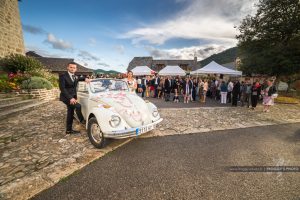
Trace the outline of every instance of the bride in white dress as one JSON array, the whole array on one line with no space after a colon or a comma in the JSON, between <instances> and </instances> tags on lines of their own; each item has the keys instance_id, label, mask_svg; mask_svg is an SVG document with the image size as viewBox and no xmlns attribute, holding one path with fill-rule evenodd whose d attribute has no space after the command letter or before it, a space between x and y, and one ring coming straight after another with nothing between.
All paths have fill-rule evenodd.
<instances>
[{"instance_id":1,"label":"bride in white dress","mask_svg":"<svg viewBox=\"0 0 300 200\"><path fill-rule=\"evenodd\" d=\"M126 81L128 83L129 89L131 92L135 92L137 88L137 82L135 78L133 77L133 73L132 71L128 71L127 76L128 77L123 80Z\"/></svg>"}]
</instances>

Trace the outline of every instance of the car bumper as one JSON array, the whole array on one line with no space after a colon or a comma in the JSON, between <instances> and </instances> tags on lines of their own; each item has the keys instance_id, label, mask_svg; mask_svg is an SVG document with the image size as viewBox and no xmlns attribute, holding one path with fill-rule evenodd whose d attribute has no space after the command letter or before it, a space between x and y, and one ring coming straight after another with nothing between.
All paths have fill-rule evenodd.
<instances>
[{"instance_id":1,"label":"car bumper","mask_svg":"<svg viewBox=\"0 0 300 200\"><path fill-rule=\"evenodd\" d=\"M155 129L157 124L161 122L163 119L164 118L160 118L160 119L150 124L148 124L144 126L127 129L123 130L113 131L103 133L105 138L122 139L132 137L136 137L150 131ZM141 132L139 131L144 130Z\"/></svg>"}]
</instances>

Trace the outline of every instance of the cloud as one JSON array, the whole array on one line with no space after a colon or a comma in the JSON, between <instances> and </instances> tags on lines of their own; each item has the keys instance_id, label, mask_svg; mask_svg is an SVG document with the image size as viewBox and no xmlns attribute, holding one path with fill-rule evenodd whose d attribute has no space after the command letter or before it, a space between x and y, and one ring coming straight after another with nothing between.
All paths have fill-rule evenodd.
<instances>
[{"instance_id":1,"label":"cloud","mask_svg":"<svg viewBox=\"0 0 300 200\"><path fill-rule=\"evenodd\" d=\"M28 25L22 24L23 30L26 32L36 35L40 35L44 34L48 37L44 40L44 43L50 44L53 47L51 48L62 50L73 50L73 47L71 43L63 40L62 39L58 39L55 35L51 33L47 33L47 31L42 28L30 25Z\"/></svg>"},{"instance_id":2,"label":"cloud","mask_svg":"<svg viewBox=\"0 0 300 200\"><path fill-rule=\"evenodd\" d=\"M95 46L97 44L97 40L94 38L89 38L88 41L88 45L91 46Z\"/></svg>"},{"instance_id":3,"label":"cloud","mask_svg":"<svg viewBox=\"0 0 300 200\"><path fill-rule=\"evenodd\" d=\"M37 35L38 34L46 34L47 32L43 29L42 28L30 25L28 25L22 24L23 30L26 32Z\"/></svg>"},{"instance_id":4,"label":"cloud","mask_svg":"<svg viewBox=\"0 0 300 200\"><path fill-rule=\"evenodd\" d=\"M77 56L83 59L83 60L94 61L98 61L101 59L88 52L83 50L79 50L79 52Z\"/></svg>"},{"instance_id":5,"label":"cloud","mask_svg":"<svg viewBox=\"0 0 300 200\"><path fill-rule=\"evenodd\" d=\"M48 33L47 38L44 42L49 44L53 47L52 48L66 51L67 50L73 50L73 48L72 44L68 42L61 39L56 38L54 34L50 33Z\"/></svg>"},{"instance_id":6,"label":"cloud","mask_svg":"<svg viewBox=\"0 0 300 200\"><path fill-rule=\"evenodd\" d=\"M122 45L117 45L113 47L115 51L116 51L120 54L124 54L125 50L125 47Z\"/></svg>"},{"instance_id":7,"label":"cloud","mask_svg":"<svg viewBox=\"0 0 300 200\"><path fill-rule=\"evenodd\" d=\"M237 30L233 27L238 24L246 14L250 13L253 9L253 3L258 0L204 0L200 1L196 0L176 0L177 4L182 2L189 3L189 6L171 18L162 22L158 22L134 29L124 34L121 38L131 39L133 44L137 44L143 42L147 42L151 44L158 45L164 44L167 40L176 38L191 39L208 39L216 42L217 41L236 43L235 35L237 34Z\"/></svg>"},{"instance_id":8,"label":"cloud","mask_svg":"<svg viewBox=\"0 0 300 200\"><path fill-rule=\"evenodd\" d=\"M145 48L149 53L152 56L156 59L194 59L194 56L196 56L198 60L201 60L213 54L215 54L223 51L228 48L227 47L223 45L213 44L208 44L210 45L196 46L182 48L164 49L158 49L152 46L146 46Z\"/></svg>"}]
</instances>

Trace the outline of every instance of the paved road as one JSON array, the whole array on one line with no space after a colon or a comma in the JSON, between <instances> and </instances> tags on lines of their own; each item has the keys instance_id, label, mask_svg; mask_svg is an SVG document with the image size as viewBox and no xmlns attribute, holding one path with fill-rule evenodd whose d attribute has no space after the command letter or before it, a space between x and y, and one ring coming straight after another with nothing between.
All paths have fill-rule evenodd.
<instances>
[{"instance_id":1,"label":"paved road","mask_svg":"<svg viewBox=\"0 0 300 200\"><path fill-rule=\"evenodd\" d=\"M146 139L137 139L99 159L72 176L40 194L33 199L54 199L163 199L274 199L300 199L300 172L270 173L255 172L251 173L231 172L224 170L228 166L243 166L247 165L256 166L279 165L300 166L300 123L286 125L270 126L203 133L150 138Z\"/></svg>"},{"instance_id":2,"label":"paved road","mask_svg":"<svg viewBox=\"0 0 300 200\"><path fill-rule=\"evenodd\" d=\"M159 108L187 108L204 107L230 107L231 105L230 103L224 104L220 104L220 102L210 98L207 98L206 103L202 103L198 101L190 102L187 104L183 103L183 101L179 102L180 103L175 103L172 101L170 101L166 102L166 101L162 99L150 98L145 98L148 100L153 103Z\"/></svg>"}]
</instances>

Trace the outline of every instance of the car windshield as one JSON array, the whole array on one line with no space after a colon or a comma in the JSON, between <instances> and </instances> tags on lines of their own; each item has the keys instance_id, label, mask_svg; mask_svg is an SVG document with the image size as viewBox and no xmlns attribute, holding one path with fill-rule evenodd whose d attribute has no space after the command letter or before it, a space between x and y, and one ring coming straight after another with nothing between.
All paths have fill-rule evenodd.
<instances>
[{"instance_id":1,"label":"car windshield","mask_svg":"<svg viewBox=\"0 0 300 200\"><path fill-rule=\"evenodd\" d=\"M129 91L127 83L125 81L116 79L95 79L90 82L90 88L93 93L95 93L107 91Z\"/></svg>"}]
</instances>

